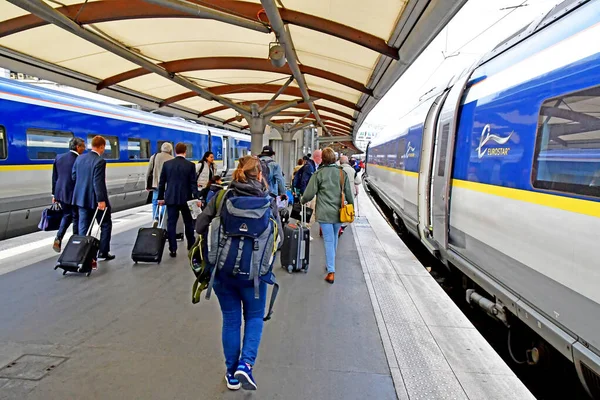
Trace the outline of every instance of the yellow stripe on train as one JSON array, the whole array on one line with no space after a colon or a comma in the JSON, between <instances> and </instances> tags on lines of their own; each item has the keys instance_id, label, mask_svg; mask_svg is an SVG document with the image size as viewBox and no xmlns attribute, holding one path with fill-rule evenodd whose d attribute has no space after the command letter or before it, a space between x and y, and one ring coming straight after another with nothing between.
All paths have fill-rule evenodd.
<instances>
[{"instance_id":1,"label":"yellow stripe on train","mask_svg":"<svg viewBox=\"0 0 600 400\"><path fill-rule=\"evenodd\" d=\"M46 170L52 170L53 164L31 164L29 165L0 165L0 171L23 171ZM148 165L148 161L144 162L114 162L116 163L108 162L106 166L110 168L119 167L133 167L146 166Z\"/></svg>"},{"instance_id":2,"label":"yellow stripe on train","mask_svg":"<svg viewBox=\"0 0 600 400\"><path fill-rule=\"evenodd\" d=\"M600 217L600 202L582 199L561 196L549 193L544 193L487 184L455 179L452 179L452 186L455 187L511 199L562 210L591 216L596 217ZM370 164L369 167L374 167L408 176L417 177L420 175L417 173L384 166Z\"/></svg>"}]
</instances>

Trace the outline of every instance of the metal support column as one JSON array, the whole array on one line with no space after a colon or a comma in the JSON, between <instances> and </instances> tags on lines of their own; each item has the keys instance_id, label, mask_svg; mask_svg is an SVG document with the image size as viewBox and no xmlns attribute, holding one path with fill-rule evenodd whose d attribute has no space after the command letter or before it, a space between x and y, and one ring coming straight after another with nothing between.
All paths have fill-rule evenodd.
<instances>
[{"instance_id":1,"label":"metal support column","mask_svg":"<svg viewBox=\"0 0 600 400\"><path fill-rule=\"evenodd\" d=\"M251 155L257 155L261 153L263 146L263 138L266 126L270 119L260 115L259 112L258 104L254 103L251 106L251 112L252 116L246 118L249 125L249 129L251 133Z\"/></svg>"},{"instance_id":2,"label":"metal support column","mask_svg":"<svg viewBox=\"0 0 600 400\"><path fill-rule=\"evenodd\" d=\"M284 127L284 129L280 132L282 139L282 147L283 151L282 164L282 169L285 178L286 184L291 184L292 167L291 158L292 154L292 150L293 140L292 142L293 133L288 127Z\"/></svg>"}]
</instances>

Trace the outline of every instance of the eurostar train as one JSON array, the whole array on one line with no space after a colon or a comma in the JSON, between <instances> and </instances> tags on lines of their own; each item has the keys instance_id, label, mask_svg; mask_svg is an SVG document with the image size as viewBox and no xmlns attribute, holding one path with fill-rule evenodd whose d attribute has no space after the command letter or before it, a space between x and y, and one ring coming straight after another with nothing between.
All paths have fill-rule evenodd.
<instances>
[{"instance_id":1,"label":"eurostar train","mask_svg":"<svg viewBox=\"0 0 600 400\"><path fill-rule=\"evenodd\" d=\"M111 105L96 101L5 79L0 79L0 188L0 240L35 231L43 209L51 204L51 181L53 160L58 154L69 151L68 146L71 137L80 137L87 141L89 149L91 139L96 135L101 135L107 139L107 148L103 156L107 161L107 182L111 205L115 211L144 204L147 199L145 176L149 159L165 141L186 143L188 147L187 157L191 160L198 161L209 148L214 152L219 172L235 169L236 160L250 152L250 139L248 135L191 123L182 119L166 117L125 107Z\"/></svg>"},{"instance_id":2,"label":"eurostar train","mask_svg":"<svg viewBox=\"0 0 600 400\"><path fill-rule=\"evenodd\" d=\"M600 1L569 1L561 4L499 45L474 66L422 101L390 130L379 135L368 147L366 182L394 212L394 216L437 257L463 277L467 298L512 328L523 323L536 333L537 343L548 343L573 363L584 386L596 398L600 398L600 42ZM522 352L520 358L534 364L545 357L541 347L537 345Z\"/></svg>"}]
</instances>

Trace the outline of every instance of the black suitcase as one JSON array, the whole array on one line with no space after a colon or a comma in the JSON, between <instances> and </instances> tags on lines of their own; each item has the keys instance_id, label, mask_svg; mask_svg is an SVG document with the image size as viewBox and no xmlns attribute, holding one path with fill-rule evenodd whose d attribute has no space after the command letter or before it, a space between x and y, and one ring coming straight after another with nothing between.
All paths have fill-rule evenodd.
<instances>
[{"instance_id":1,"label":"black suitcase","mask_svg":"<svg viewBox=\"0 0 600 400\"><path fill-rule=\"evenodd\" d=\"M68 242L56 263L54 270L59 268L63 269L63 276L68 272L84 273L89 277L92 270L92 264L96 259L100 244L100 240L96 237L100 231L100 226L106 212L105 210L95 236L91 236L91 231L96 219L97 209L91 223L86 236L77 235L71 236Z\"/></svg>"},{"instance_id":2,"label":"black suitcase","mask_svg":"<svg viewBox=\"0 0 600 400\"><path fill-rule=\"evenodd\" d=\"M310 243L310 231L302 220L302 222L297 224L289 224L284 227L284 238L281 250L281 260L282 268L286 269L290 273L298 271L307 272L309 267ZM303 217L306 214L302 213Z\"/></svg>"},{"instance_id":3,"label":"black suitcase","mask_svg":"<svg viewBox=\"0 0 600 400\"><path fill-rule=\"evenodd\" d=\"M142 262L154 262L159 263L161 262L164 249L167 238L167 231L162 227L164 219L163 217L158 227L154 228L140 228L131 254L131 258L135 263Z\"/></svg>"}]
</instances>

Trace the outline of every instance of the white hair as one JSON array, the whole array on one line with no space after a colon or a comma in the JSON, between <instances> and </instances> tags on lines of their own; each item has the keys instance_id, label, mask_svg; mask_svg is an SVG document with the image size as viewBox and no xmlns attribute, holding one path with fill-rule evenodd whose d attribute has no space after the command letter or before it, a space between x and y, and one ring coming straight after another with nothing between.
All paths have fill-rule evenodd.
<instances>
[{"instance_id":1,"label":"white hair","mask_svg":"<svg viewBox=\"0 0 600 400\"><path fill-rule=\"evenodd\" d=\"M170 153L171 155L173 151L173 147L171 143L169 142L164 142L161 147L161 152Z\"/></svg>"}]
</instances>

